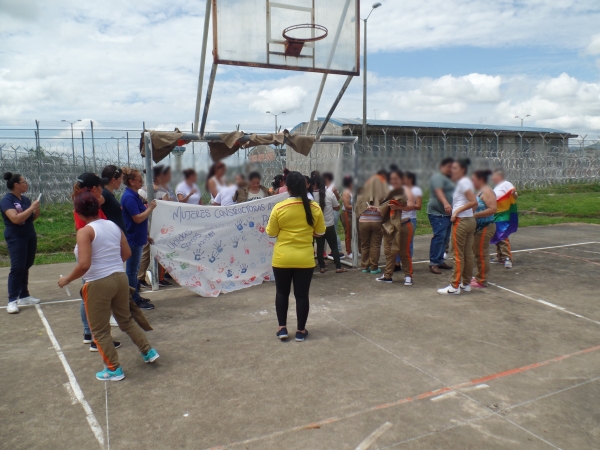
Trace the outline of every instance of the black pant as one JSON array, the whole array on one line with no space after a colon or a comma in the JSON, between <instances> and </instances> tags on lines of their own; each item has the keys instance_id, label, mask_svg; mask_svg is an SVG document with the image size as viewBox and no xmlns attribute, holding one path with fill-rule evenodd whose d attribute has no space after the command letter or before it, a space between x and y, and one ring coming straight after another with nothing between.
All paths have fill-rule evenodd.
<instances>
[{"instance_id":1,"label":"black pant","mask_svg":"<svg viewBox=\"0 0 600 450\"><path fill-rule=\"evenodd\" d=\"M23 237L5 237L7 244L11 265L11 269L8 278L8 301L11 302L21 298L29 297L28 284L29 268L33 265L36 253L37 245L37 238L35 234Z\"/></svg>"},{"instance_id":2,"label":"black pant","mask_svg":"<svg viewBox=\"0 0 600 450\"><path fill-rule=\"evenodd\" d=\"M289 304L289 297L293 280L294 293L296 300L297 322L297 330L304 331L309 312L309 293L312 276L315 268L279 268L273 267L276 285L276 308L279 326L286 326L287 322L287 315Z\"/></svg>"},{"instance_id":3,"label":"black pant","mask_svg":"<svg viewBox=\"0 0 600 450\"><path fill-rule=\"evenodd\" d=\"M337 236L334 224L331 226L327 227L324 235L316 238L317 244L317 257L320 268L326 268L325 263L323 255L326 240L331 249L336 269L341 269L339 250L337 244Z\"/></svg>"}]
</instances>

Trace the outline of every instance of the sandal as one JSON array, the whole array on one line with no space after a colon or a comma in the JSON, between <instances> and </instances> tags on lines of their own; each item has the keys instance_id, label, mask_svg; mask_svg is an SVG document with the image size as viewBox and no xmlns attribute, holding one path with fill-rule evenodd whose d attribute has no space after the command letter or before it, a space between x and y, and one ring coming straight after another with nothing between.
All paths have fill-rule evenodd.
<instances>
[{"instance_id":1,"label":"sandal","mask_svg":"<svg viewBox=\"0 0 600 450\"><path fill-rule=\"evenodd\" d=\"M334 273L344 273L348 272L348 270L344 268L339 268L341 269L336 269L336 272Z\"/></svg>"},{"instance_id":2,"label":"sandal","mask_svg":"<svg viewBox=\"0 0 600 450\"><path fill-rule=\"evenodd\" d=\"M320 271L321 275L322 274L328 271L328 269L326 268L321 268Z\"/></svg>"}]
</instances>

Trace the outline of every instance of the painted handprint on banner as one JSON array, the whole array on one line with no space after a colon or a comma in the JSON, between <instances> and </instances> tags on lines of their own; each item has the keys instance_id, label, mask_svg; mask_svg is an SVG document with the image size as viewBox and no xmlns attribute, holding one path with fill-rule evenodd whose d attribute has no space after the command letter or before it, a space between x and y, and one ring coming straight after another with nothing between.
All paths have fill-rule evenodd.
<instances>
[{"instance_id":1,"label":"painted handprint on banner","mask_svg":"<svg viewBox=\"0 0 600 450\"><path fill-rule=\"evenodd\" d=\"M209 262L211 263L214 263L218 257L219 253L215 251L214 250L209 258Z\"/></svg>"},{"instance_id":2,"label":"painted handprint on banner","mask_svg":"<svg viewBox=\"0 0 600 450\"><path fill-rule=\"evenodd\" d=\"M190 267L190 264L186 262L181 262L180 264L180 268L183 270L185 270Z\"/></svg>"},{"instance_id":3,"label":"painted handprint on banner","mask_svg":"<svg viewBox=\"0 0 600 450\"><path fill-rule=\"evenodd\" d=\"M241 274L245 274L247 272L248 266L247 264L242 264L238 267L240 267Z\"/></svg>"},{"instance_id":4,"label":"painted handprint on banner","mask_svg":"<svg viewBox=\"0 0 600 450\"><path fill-rule=\"evenodd\" d=\"M222 283L222 288L225 290L230 289L234 287L235 287L235 283L230 281L229 281Z\"/></svg>"},{"instance_id":5,"label":"painted handprint on banner","mask_svg":"<svg viewBox=\"0 0 600 450\"><path fill-rule=\"evenodd\" d=\"M233 248L237 248L239 244L239 237L236 236L231 238Z\"/></svg>"},{"instance_id":6,"label":"painted handprint on banner","mask_svg":"<svg viewBox=\"0 0 600 450\"><path fill-rule=\"evenodd\" d=\"M254 228L255 223L253 218L249 218L246 222L246 225L250 228Z\"/></svg>"},{"instance_id":7,"label":"painted handprint on banner","mask_svg":"<svg viewBox=\"0 0 600 450\"><path fill-rule=\"evenodd\" d=\"M169 234L173 232L174 231L174 227L172 226L163 226L160 230L161 234Z\"/></svg>"},{"instance_id":8,"label":"painted handprint on banner","mask_svg":"<svg viewBox=\"0 0 600 450\"><path fill-rule=\"evenodd\" d=\"M250 254L250 250L248 246L246 245L244 245L244 252L247 256L248 255Z\"/></svg>"},{"instance_id":9,"label":"painted handprint on banner","mask_svg":"<svg viewBox=\"0 0 600 450\"><path fill-rule=\"evenodd\" d=\"M231 253L230 258L229 260L232 265L235 261L235 258L233 254L232 255Z\"/></svg>"},{"instance_id":10,"label":"painted handprint on banner","mask_svg":"<svg viewBox=\"0 0 600 450\"><path fill-rule=\"evenodd\" d=\"M202 256L204 253L205 252L200 249L193 251L194 257L194 258L196 261L200 261L202 258Z\"/></svg>"},{"instance_id":11,"label":"painted handprint on banner","mask_svg":"<svg viewBox=\"0 0 600 450\"><path fill-rule=\"evenodd\" d=\"M166 253L166 258L171 260L178 257L180 255L176 252Z\"/></svg>"},{"instance_id":12,"label":"painted handprint on banner","mask_svg":"<svg viewBox=\"0 0 600 450\"><path fill-rule=\"evenodd\" d=\"M257 224L257 228L260 233L264 233L265 231L265 227L263 225L259 224L258 226Z\"/></svg>"},{"instance_id":13,"label":"painted handprint on banner","mask_svg":"<svg viewBox=\"0 0 600 450\"><path fill-rule=\"evenodd\" d=\"M223 252L223 248L222 241L220 240L214 243L214 248L218 253L222 253Z\"/></svg>"},{"instance_id":14,"label":"painted handprint on banner","mask_svg":"<svg viewBox=\"0 0 600 450\"><path fill-rule=\"evenodd\" d=\"M218 267L217 271L219 274L224 272L227 266L223 264L219 264Z\"/></svg>"},{"instance_id":15,"label":"painted handprint on banner","mask_svg":"<svg viewBox=\"0 0 600 450\"><path fill-rule=\"evenodd\" d=\"M240 221L235 222L235 225L239 232L243 231L243 224L242 220L238 220Z\"/></svg>"},{"instance_id":16,"label":"painted handprint on banner","mask_svg":"<svg viewBox=\"0 0 600 450\"><path fill-rule=\"evenodd\" d=\"M268 255L265 253L260 253L260 255L259 255L261 263L264 264L266 263L266 259Z\"/></svg>"},{"instance_id":17,"label":"painted handprint on banner","mask_svg":"<svg viewBox=\"0 0 600 450\"><path fill-rule=\"evenodd\" d=\"M230 269L228 269L226 273L227 278L229 278L233 276L233 271Z\"/></svg>"}]
</instances>

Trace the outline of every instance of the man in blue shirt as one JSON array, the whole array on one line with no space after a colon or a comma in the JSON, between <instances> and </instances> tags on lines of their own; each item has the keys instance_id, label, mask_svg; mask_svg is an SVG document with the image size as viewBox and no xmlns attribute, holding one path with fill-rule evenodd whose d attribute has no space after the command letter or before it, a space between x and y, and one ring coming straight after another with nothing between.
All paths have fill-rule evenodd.
<instances>
[{"instance_id":1,"label":"man in blue shirt","mask_svg":"<svg viewBox=\"0 0 600 450\"><path fill-rule=\"evenodd\" d=\"M453 194L455 187L454 183L450 180L451 170L454 159L447 157L442 160L440 164L440 171L432 176L430 183L430 197L427 209L428 217L433 231L433 235L430 246L430 254L429 271L435 274L441 274L440 269L448 270L453 268L444 262L444 252L449 242L452 225L451 219Z\"/></svg>"},{"instance_id":2,"label":"man in blue shirt","mask_svg":"<svg viewBox=\"0 0 600 450\"><path fill-rule=\"evenodd\" d=\"M126 271L130 287L135 289L133 296L134 300L141 309L148 310L154 309L154 305L139 295L139 282L137 276L139 270L143 248L148 241L148 218L153 210L156 206L156 201L151 202L147 208L143 203L137 192L143 185L143 178L141 173L137 169L123 168L123 182L126 188L121 198L121 204L123 217L125 224L127 240L132 252L132 256L126 261Z\"/></svg>"}]
</instances>

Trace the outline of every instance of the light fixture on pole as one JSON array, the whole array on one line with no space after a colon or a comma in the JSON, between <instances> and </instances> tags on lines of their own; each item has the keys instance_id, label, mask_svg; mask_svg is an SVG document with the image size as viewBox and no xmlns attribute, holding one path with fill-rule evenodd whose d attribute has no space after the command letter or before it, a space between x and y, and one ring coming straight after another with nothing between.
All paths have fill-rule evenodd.
<instances>
[{"instance_id":1,"label":"light fixture on pole","mask_svg":"<svg viewBox=\"0 0 600 450\"><path fill-rule=\"evenodd\" d=\"M72 141L72 149L73 165L75 165L75 158L74 141L73 128L73 124L79 122L83 120L79 119L73 122L72 122L65 120L61 120L61 122L65 122L70 124L71 129Z\"/></svg>"},{"instance_id":2,"label":"light fixture on pole","mask_svg":"<svg viewBox=\"0 0 600 450\"><path fill-rule=\"evenodd\" d=\"M266 111L267 114L270 114L274 116L275 118L275 134L277 134L278 130L278 116L282 114L286 114L285 110L277 114L275 114L269 111Z\"/></svg>"},{"instance_id":3,"label":"light fixture on pole","mask_svg":"<svg viewBox=\"0 0 600 450\"><path fill-rule=\"evenodd\" d=\"M521 123L521 127L523 127L523 123L526 118L530 117L532 116L528 114L523 117L517 116L515 116L516 119L520 119Z\"/></svg>"},{"instance_id":4,"label":"light fixture on pole","mask_svg":"<svg viewBox=\"0 0 600 450\"><path fill-rule=\"evenodd\" d=\"M383 5L379 2L373 4L371 10L365 19L362 19L364 23L364 30L363 57L363 115L362 138L362 142L363 152L365 151L366 145L367 123L367 22L374 9L378 8Z\"/></svg>"}]
</instances>

